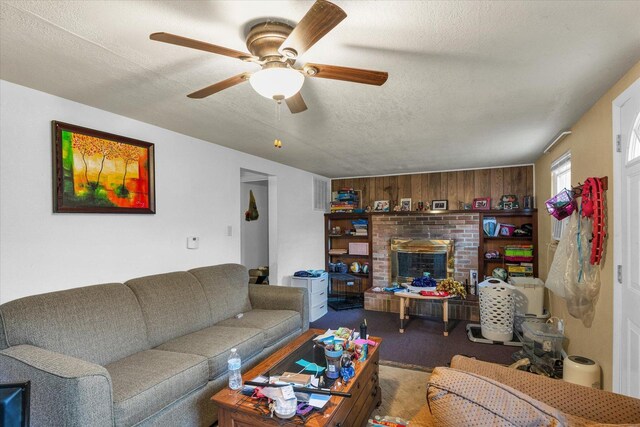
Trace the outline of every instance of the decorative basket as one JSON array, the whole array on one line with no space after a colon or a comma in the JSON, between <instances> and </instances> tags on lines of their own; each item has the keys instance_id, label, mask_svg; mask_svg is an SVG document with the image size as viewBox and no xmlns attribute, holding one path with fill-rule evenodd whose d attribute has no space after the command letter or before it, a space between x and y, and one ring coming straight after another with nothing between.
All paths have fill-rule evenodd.
<instances>
[{"instance_id":1,"label":"decorative basket","mask_svg":"<svg viewBox=\"0 0 640 427\"><path fill-rule=\"evenodd\" d=\"M545 202L546 207L548 211L552 216L558 220L561 220L570 216L576 208L576 204L573 195L572 191L565 188L559 193Z\"/></svg>"}]
</instances>

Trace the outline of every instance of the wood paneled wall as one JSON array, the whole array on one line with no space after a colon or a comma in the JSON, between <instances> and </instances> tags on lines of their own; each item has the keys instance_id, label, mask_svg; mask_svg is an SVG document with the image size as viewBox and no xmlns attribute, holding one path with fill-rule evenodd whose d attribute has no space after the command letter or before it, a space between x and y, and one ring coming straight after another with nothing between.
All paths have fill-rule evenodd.
<instances>
[{"instance_id":1,"label":"wood paneled wall","mask_svg":"<svg viewBox=\"0 0 640 427\"><path fill-rule=\"evenodd\" d=\"M363 208L368 205L373 206L373 202L377 200L389 200L393 209L393 203L398 204L401 198L411 198L413 211L418 201L429 202L433 200L448 200L450 210L458 210L458 202L471 203L474 198L491 197L492 206L497 205L500 197L505 194L516 194L522 207L524 195L533 195L534 180L533 171L533 166L514 167L458 171L361 178L341 179L332 179L332 191L347 187L362 191Z\"/></svg>"}]
</instances>

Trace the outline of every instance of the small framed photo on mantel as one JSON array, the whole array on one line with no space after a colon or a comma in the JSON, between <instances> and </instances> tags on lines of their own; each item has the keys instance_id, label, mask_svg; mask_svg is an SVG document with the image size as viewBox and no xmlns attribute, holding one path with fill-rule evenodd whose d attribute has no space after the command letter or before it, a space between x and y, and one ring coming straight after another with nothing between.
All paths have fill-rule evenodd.
<instances>
[{"instance_id":1,"label":"small framed photo on mantel","mask_svg":"<svg viewBox=\"0 0 640 427\"><path fill-rule=\"evenodd\" d=\"M401 198L400 202L400 210L403 211L411 211L412 209L412 199L410 198Z\"/></svg>"},{"instance_id":2,"label":"small framed photo on mantel","mask_svg":"<svg viewBox=\"0 0 640 427\"><path fill-rule=\"evenodd\" d=\"M389 201L387 200L380 200L374 202L373 212L389 212Z\"/></svg>"},{"instance_id":3,"label":"small framed photo on mantel","mask_svg":"<svg viewBox=\"0 0 640 427\"><path fill-rule=\"evenodd\" d=\"M448 200L433 200L431 204L431 210L448 210Z\"/></svg>"},{"instance_id":4,"label":"small framed photo on mantel","mask_svg":"<svg viewBox=\"0 0 640 427\"><path fill-rule=\"evenodd\" d=\"M488 198L475 198L473 201L473 210L490 210L491 206L490 202L491 198L487 197Z\"/></svg>"}]
</instances>

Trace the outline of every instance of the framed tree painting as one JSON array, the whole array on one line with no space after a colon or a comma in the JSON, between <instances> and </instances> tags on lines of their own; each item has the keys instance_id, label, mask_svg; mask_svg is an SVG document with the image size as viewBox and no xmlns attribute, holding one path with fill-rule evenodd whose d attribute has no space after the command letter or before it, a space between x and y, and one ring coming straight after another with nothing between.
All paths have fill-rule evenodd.
<instances>
[{"instance_id":1,"label":"framed tree painting","mask_svg":"<svg viewBox=\"0 0 640 427\"><path fill-rule=\"evenodd\" d=\"M53 174L54 212L99 213L130 213L151 214L155 213L154 144L65 123L53 121Z\"/></svg>"}]
</instances>

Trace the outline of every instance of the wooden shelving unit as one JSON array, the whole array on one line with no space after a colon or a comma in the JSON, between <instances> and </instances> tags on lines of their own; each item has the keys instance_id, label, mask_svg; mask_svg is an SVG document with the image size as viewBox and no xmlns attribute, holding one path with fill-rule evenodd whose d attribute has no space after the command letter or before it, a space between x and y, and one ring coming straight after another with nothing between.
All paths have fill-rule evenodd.
<instances>
[{"instance_id":1,"label":"wooden shelving unit","mask_svg":"<svg viewBox=\"0 0 640 427\"><path fill-rule=\"evenodd\" d=\"M372 255L371 222L370 214L366 213L359 214L349 213L332 213L325 215L325 269L330 272L329 277L329 306L335 309L355 308L364 306L364 292L371 287L372 279ZM349 270L344 274L331 274L329 264L341 261L349 267L353 262L357 262L361 265L368 264L368 273L354 273ZM368 232L366 236L347 234L354 229L352 221L361 219L367 220ZM348 254L349 243L368 243L368 255L363 255ZM347 254L329 254L330 249L347 249ZM336 227L340 228L340 234L331 234Z\"/></svg>"},{"instance_id":2,"label":"wooden shelving unit","mask_svg":"<svg viewBox=\"0 0 640 427\"><path fill-rule=\"evenodd\" d=\"M538 243L537 220L537 209L530 210L505 210L479 211L479 240L478 253L479 281L483 281L485 276L490 276L494 268L501 267L506 268L506 264L511 262L504 260L504 246L511 244L524 244L531 243L533 246L533 273L534 277L538 277ZM532 224L533 231L531 236L522 237L516 236L498 236L494 237L486 236L483 229L484 217L495 217L498 223L506 223L515 225L517 229L522 225L528 223ZM501 255L499 258L495 258L489 259L485 258L485 253L491 250L498 250Z\"/></svg>"}]
</instances>

